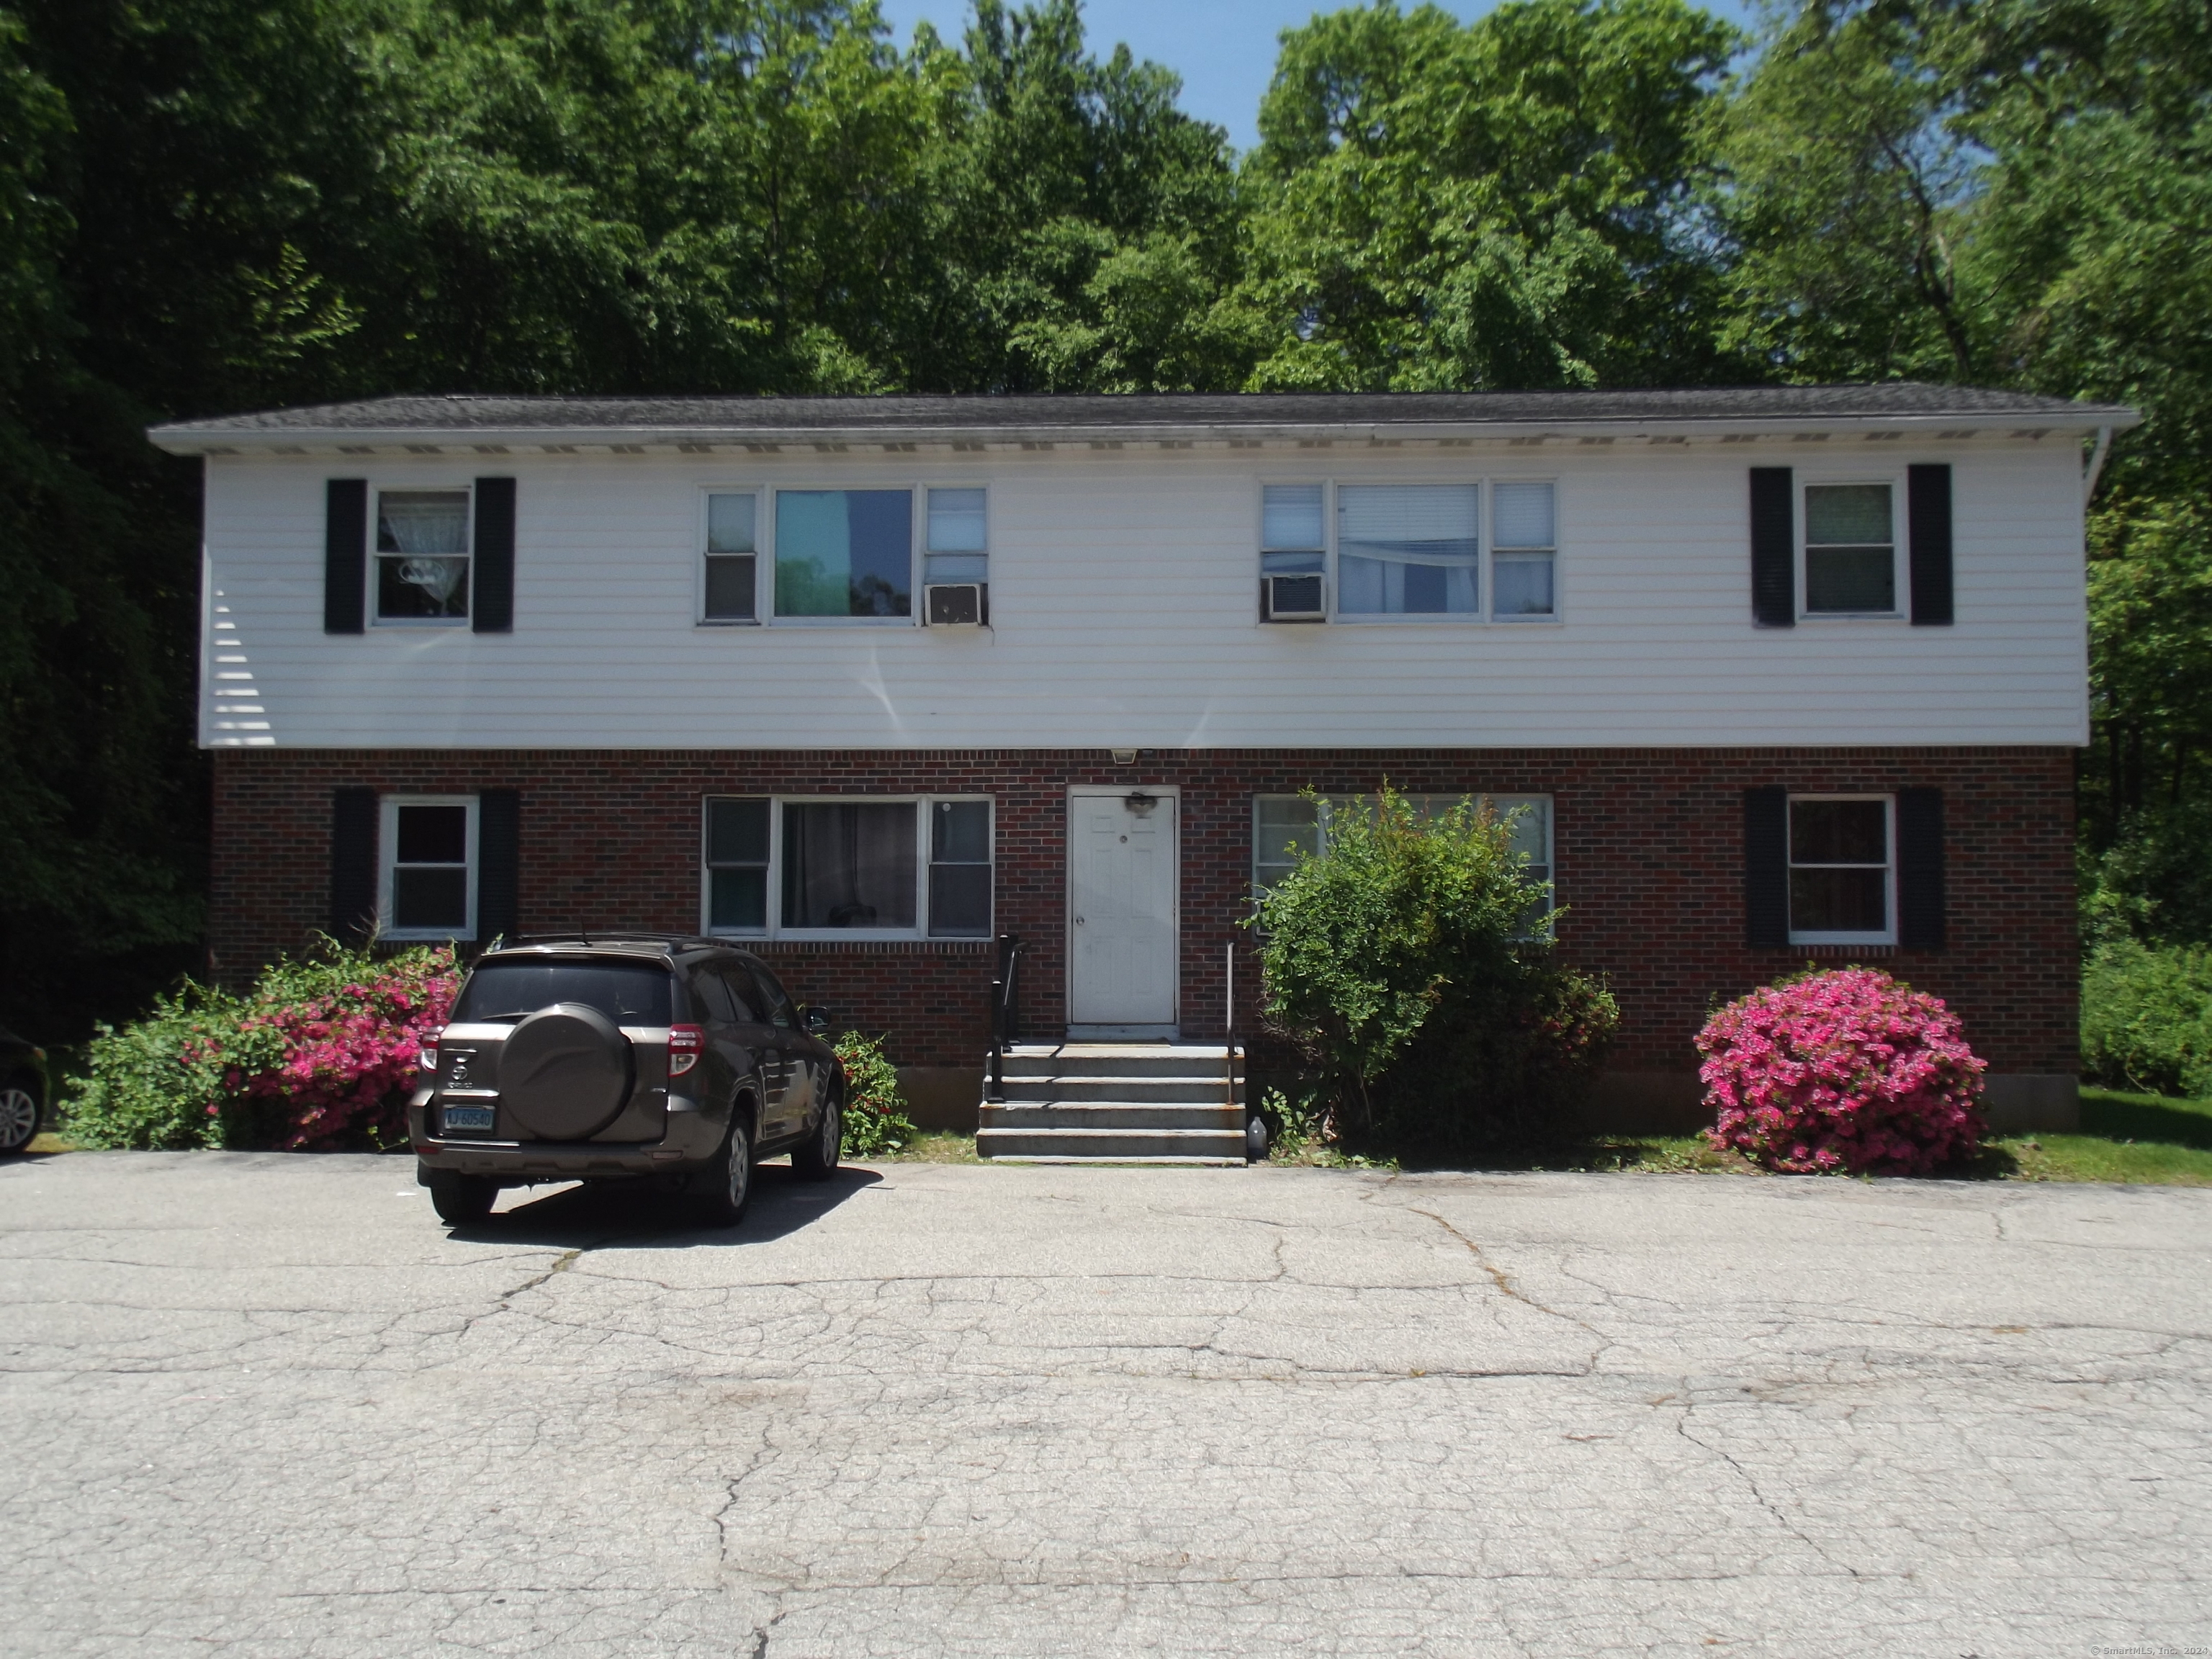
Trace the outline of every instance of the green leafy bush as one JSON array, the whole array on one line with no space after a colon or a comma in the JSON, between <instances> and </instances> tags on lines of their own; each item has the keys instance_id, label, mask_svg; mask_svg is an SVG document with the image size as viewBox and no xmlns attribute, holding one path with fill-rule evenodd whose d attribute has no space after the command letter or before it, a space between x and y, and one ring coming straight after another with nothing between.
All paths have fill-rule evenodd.
<instances>
[{"instance_id":1,"label":"green leafy bush","mask_svg":"<svg viewBox=\"0 0 2212 1659\"><path fill-rule=\"evenodd\" d=\"M1260 903L1264 1006L1271 1029L1299 1052L1328 1105L1324 1133L1341 1144L1426 1158L1460 1157L1487 1145L1547 1135L1591 1078L1618 1020L1617 1005L1603 986L1553 962L1547 891L1528 878L1507 823L1470 801L1431 818L1387 787L1371 810L1335 814L1325 856L1304 856Z\"/></svg>"},{"instance_id":2,"label":"green leafy bush","mask_svg":"<svg viewBox=\"0 0 2212 1659\"><path fill-rule=\"evenodd\" d=\"M2113 1086L2174 1096L2212 1097L2212 949L2152 945L2124 936L2107 939L2091 951L2082 983L2081 1046L2084 1071L2092 1080Z\"/></svg>"},{"instance_id":3,"label":"green leafy bush","mask_svg":"<svg viewBox=\"0 0 2212 1659\"><path fill-rule=\"evenodd\" d=\"M313 957L272 963L245 997L187 981L174 993L160 998L149 1016L119 1030L102 1025L88 1048L87 1071L64 1104L71 1138L93 1146L158 1149L277 1146L288 1149L380 1146L403 1138L404 1096L413 1085L422 1041L444 1025L459 972L450 950L422 947L382 956L326 942Z\"/></svg>"},{"instance_id":4,"label":"green leafy bush","mask_svg":"<svg viewBox=\"0 0 2212 1659\"><path fill-rule=\"evenodd\" d=\"M880 1038L871 1038L856 1032L846 1032L834 1044L843 1069L847 1085L842 1141L842 1153L848 1157L877 1157L894 1152L912 1143L919 1131L905 1115L896 1068L883 1051Z\"/></svg>"}]
</instances>

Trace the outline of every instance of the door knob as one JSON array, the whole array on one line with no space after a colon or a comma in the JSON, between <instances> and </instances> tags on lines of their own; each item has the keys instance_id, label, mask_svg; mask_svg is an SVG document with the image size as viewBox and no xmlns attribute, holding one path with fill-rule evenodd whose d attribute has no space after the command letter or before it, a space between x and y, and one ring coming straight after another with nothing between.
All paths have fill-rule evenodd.
<instances>
[{"instance_id":1,"label":"door knob","mask_svg":"<svg viewBox=\"0 0 2212 1659\"><path fill-rule=\"evenodd\" d=\"M1085 925L1085 918L1079 915L1075 919L1075 925L1080 927Z\"/></svg>"}]
</instances>

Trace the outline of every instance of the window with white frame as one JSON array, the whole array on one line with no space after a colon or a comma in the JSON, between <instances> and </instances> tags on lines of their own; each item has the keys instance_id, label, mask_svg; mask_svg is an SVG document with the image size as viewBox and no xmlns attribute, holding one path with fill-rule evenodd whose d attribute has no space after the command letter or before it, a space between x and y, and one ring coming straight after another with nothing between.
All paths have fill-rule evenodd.
<instances>
[{"instance_id":1,"label":"window with white frame","mask_svg":"<svg viewBox=\"0 0 2212 1659\"><path fill-rule=\"evenodd\" d=\"M1794 945L1894 943L1894 799L1888 796L1797 796L1789 800L1790 940Z\"/></svg>"},{"instance_id":2,"label":"window with white frame","mask_svg":"<svg viewBox=\"0 0 2212 1659\"><path fill-rule=\"evenodd\" d=\"M1263 618L1273 620L1433 618L1506 623L1557 620L1557 484L1549 479L1500 479L1461 483L1279 483L1262 484L1261 555ZM1488 537L1483 534L1487 490Z\"/></svg>"},{"instance_id":3,"label":"window with white frame","mask_svg":"<svg viewBox=\"0 0 2212 1659\"><path fill-rule=\"evenodd\" d=\"M1898 613L1897 545L1894 489L1888 482L1807 483L1803 490L1804 615L1808 616L1887 616Z\"/></svg>"},{"instance_id":4,"label":"window with white frame","mask_svg":"<svg viewBox=\"0 0 2212 1659\"><path fill-rule=\"evenodd\" d=\"M974 586L987 594L988 580L988 550L987 493L982 488L931 488L926 491L923 577L925 588ZM931 622L946 621L953 613L951 607L932 612ZM983 606L978 605L975 620L984 620Z\"/></svg>"},{"instance_id":5,"label":"window with white frame","mask_svg":"<svg viewBox=\"0 0 2212 1659\"><path fill-rule=\"evenodd\" d=\"M779 620L894 621L911 618L914 550L914 491L902 489L778 489L773 493L775 562L773 615Z\"/></svg>"},{"instance_id":6,"label":"window with white frame","mask_svg":"<svg viewBox=\"0 0 2212 1659\"><path fill-rule=\"evenodd\" d=\"M718 796L704 802L704 908L709 933L738 936L872 935L895 937L988 937L991 930L994 842L991 802L987 799L933 797L818 799Z\"/></svg>"},{"instance_id":7,"label":"window with white frame","mask_svg":"<svg viewBox=\"0 0 2212 1659\"><path fill-rule=\"evenodd\" d=\"M374 617L379 624L461 625L469 617L471 550L471 491L459 489L385 489L378 491L375 522Z\"/></svg>"},{"instance_id":8,"label":"window with white frame","mask_svg":"<svg viewBox=\"0 0 2212 1659\"><path fill-rule=\"evenodd\" d=\"M1550 620L1556 613L1554 488L1550 481L1499 481L1492 485L1492 615L1499 621Z\"/></svg>"},{"instance_id":9,"label":"window with white frame","mask_svg":"<svg viewBox=\"0 0 2212 1659\"><path fill-rule=\"evenodd\" d=\"M1341 485L1337 495L1337 609L1340 614L1355 616L1480 615L1480 487L1473 484L1446 485Z\"/></svg>"},{"instance_id":10,"label":"window with white frame","mask_svg":"<svg viewBox=\"0 0 2212 1659\"><path fill-rule=\"evenodd\" d=\"M1372 812L1377 799L1372 795L1327 798L1264 794L1254 796L1253 887L1255 896L1265 893L1294 870L1301 856L1326 856L1330 824L1349 813ZM1549 886L1553 871L1553 810L1548 795L1416 795L1405 798L1420 819L1435 819L1471 799L1509 824L1511 844L1529 881Z\"/></svg>"},{"instance_id":11,"label":"window with white frame","mask_svg":"<svg viewBox=\"0 0 2212 1659\"><path fill-rule=\"evenodd\" d=\"M386 796L380 803L380 930L384 937L398 939L467 939L475 937L477 865L477 801L476 797Z\"/></svg>"},{"instance_id":12,"label":"window with white frame","mask_svg":"<svg viewBox=\"0 0 2212 1659\"><path fill-rule=\"evenodd\" d=\"M706 495L701 618L708 623L744 623L757 621L757 494L753 492L714 491Z\"/></svg>"},{"instance_id":13,"label":"window with white frame","mask_svg":"<svg viewBox=\"0 0 2212 1659\"><path fill-rule=\"evenodd\" d=\"M1324 615L1328 537L1324 486L1316 483L1266 486L1262 492L1261 568L1265 617L1318 617Z\"/></svg>"}]
</instances>

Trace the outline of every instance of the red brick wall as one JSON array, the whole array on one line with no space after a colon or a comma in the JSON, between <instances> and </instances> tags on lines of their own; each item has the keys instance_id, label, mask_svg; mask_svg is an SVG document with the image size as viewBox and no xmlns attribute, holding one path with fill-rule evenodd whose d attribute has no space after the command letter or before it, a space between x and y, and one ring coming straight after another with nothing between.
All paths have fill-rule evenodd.
<instances>
[{"instance_id":1,"label":"red brick wall","mask_svg":"<svg viewBox=\"0 0 2212 1659\"><path fill-rule=\"evenodd\" d=\"M1856 949L1820 953L1876 961L1953 1002L1995 1072L2073 1072L2077 1045L2071 750L2057 748L1318 751L1163 750L1120 767L1103 751L788 752L224 750L217 752L211 940L215 971L233 981L327 924L331 789L343 784L440 793L510 786L521 791L521 931L627 927L682 932L698 927L700 797L710 793L982 793L995 798L998 815L997 927L1027 940L1022 1003L1028 1030L1046 1033L1063 1022L1065 791L1070 785L1178 787L1182 793L1182 1029L1194 1038L1222 1031L1224 947L1237 942L1239 1024L1249 1030L1257 978L1243 929L1254 793L1368 792L1384 781L1411 793L1548 793L1553 797L1557 899L1571 909L1559 933L1566 957L1610 979L1625 1018L1611 1063L1620 1070L1689 1071L1690 1042L1709 1005L1800 965L1807 949L1752 951L1742 944L1741 790L1754 784L1839 793L1932 784L1946 791L1949 947L1940 953ZM974 1064L984 1047L991 951L982 941L762 945L795 994L890 1037L895 1057L908 1064Z\"/></svg>"}]
</instances>

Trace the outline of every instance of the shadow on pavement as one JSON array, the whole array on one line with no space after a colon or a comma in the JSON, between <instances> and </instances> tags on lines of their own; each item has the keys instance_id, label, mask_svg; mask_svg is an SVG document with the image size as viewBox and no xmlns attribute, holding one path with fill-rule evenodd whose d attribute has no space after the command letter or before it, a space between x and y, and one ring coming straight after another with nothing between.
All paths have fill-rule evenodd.
<instances>
[{"instance_id":1,"label":"shadow on pavement","mask_svg":"<svg viewBox=\"0 0 2212 1659\"><path fill-rule=\"evenodd\" d=\"M805 1182L787 1165L777 1164L757 1167L753 1197L745 1219L734 1228L716 1228L704 1222L702 1201L641 1180L586 1183L519 1202L479 1225L452 1230L451 1237L472 1242L535 1244L583 1249L728 1247L765 1243L795 1232L883 1177L866 1168L842 1168L826 1181Z\"/></svg>"}]
</instances>

